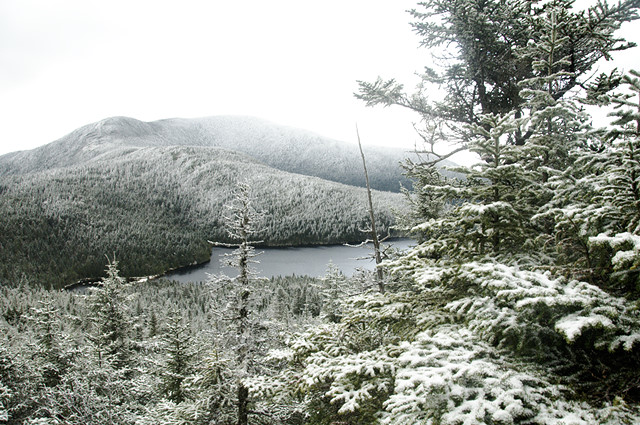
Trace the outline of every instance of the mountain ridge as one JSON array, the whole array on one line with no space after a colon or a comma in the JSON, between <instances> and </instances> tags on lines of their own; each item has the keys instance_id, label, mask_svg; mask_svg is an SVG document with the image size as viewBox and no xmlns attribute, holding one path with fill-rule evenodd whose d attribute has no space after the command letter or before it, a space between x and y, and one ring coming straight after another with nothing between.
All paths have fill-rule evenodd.
<instances>
[{"instance_id":1,"label":"mountain ridge","mask_svg":"<svg viewBox=\"0 0 640 425\"><path fill-rule=\"evenodd\" d=\"M325 137L309 131L287 126L278 125L258 118L245 116L222 115L210 117L192 118L172 118L146 122L123 116L107 118L81 127L46 145L31 150L14 152L0 156L0 174L21 174L49 168L64 167L91 160L116 147L182 146L217 147L242 152L274 168L289 172L314 176L337 182L360 187L364 186L360 154L356 144L352 144ZM366 153L372 188L388 191L399 192L401 187L411 184L402 174L399 164L408 154L400 149L366 146Z\"/></svg>"},{"instance_id":2,"label":"mountain ridge","mask_svg":"<svg viewBox=\"0 0 640 425\"><path fill-rule=\"evenodd\" d=\"M359 241L367 237L359 229L367 226L366 189L276 169L245 153L218 147L194 146L137 146L116 143L111 136L103 144L97 131L90 142L77 146L70 165L0 175L0 258L0 283L27 281L47 286L61 287L87 277L98 277L103 271L107 255L117 257L124 276L156 275L170 269L209 260L210 251L208 240L225 241L224 207L232 198L233 189L240 181L252 186L256 208L265 213L264 232L256 237L271 246L311 245ZM401 194L374 191L374 199L378 222L382 232L388 232L394 221L391 211L401 205L403 198ZM47 158L48 148L40 150L34 160L59 165L57 158ZM133 137L138 137L139 129L133 128Z\"/></svg>"}]
</instances>

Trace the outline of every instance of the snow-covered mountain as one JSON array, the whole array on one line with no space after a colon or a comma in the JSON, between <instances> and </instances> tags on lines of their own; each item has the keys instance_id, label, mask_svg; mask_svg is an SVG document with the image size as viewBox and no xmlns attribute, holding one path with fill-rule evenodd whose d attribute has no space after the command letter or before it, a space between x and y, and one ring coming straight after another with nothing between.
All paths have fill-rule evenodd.
<instances>
[{"instance_id":1,"label":"snow-covered mountain","mask_svg":"<svg viewBox=\"0 0 640 425\"><path fill-rule=\"evenodd\" d=\"M46 285L60 286L82 278L98 276L103 272L107 256L116 255L123 273L130 276L157 274L172 268L208 260L210 254L208 240L224 240L226 236L222 215L238 182L247 182L252 188L255 207L265 213L264 231L256 237L269 245L323 244L362 240L368 236L361 232L368 220L365 189L284 170L307 166L318 171L344 165L344 176L348 176L347 146L300 131L285 129L252 119L239 119L247 124L239 127L237 118L217 118L197 120L174 120L146 123L127 118L113 118L83 127L55 142L32 151L16 152L0 158L0 283L26 279ZM392 208L402 208L403 194L375 191L374 195L380 228L384 231L394 223ZM353 176L360 172L357 145ZM280 169L268 164L278 162Z\"/></svg>"},{"instance_id":2,"label":"snow-covered mountain","mask_svg":"<svg viewBox=\"0 0 640 425\"><path fill-rule=\"evenodd\" d=\"M347 143L327 138L305 130L274 124L257 118L238 116L217 116L197 119L168 119L152 122L143 122L129 117L113 117L81 127L58 140L33 150L16 152L0 156L0 174L16 174L70 166L89 161L95 161L117 149L136 147L189 146L196 147L216 147L243 153L271 167L284 171L318 177L328 180L358 186L364 185L361 160L357 144ZM398 164L411 154L399 149L366 146L366 154L372 187L381 190L398 192L401 184L409 186Z\"/></svg>"}]
</instances>

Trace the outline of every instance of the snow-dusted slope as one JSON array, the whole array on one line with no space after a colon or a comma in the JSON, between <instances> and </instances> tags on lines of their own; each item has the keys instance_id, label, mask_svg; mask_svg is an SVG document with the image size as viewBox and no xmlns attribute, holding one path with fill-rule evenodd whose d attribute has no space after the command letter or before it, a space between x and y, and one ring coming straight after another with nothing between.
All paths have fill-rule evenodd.
<instances>
[{"instance_id":1,"label":"snow-dusted slope","mask_svg":"<svg viewBox=\"0 0 640 425\"><path fill-rule=\"evenodd\" d=\"M285 171L312 176L361 187L364 183L361 161L357 145L329 139L308 131L274 124L257 118L237 116L217 116L197 119L168 119L152 122L145 122L125 117L112 117L80 128L54 142L30 151L22 151L0 156L0 174L15 174L69 166L88 161L96 160L115 149L139 147L193 146L198 147L218 147L246 154L267 165ZM376 147L365 147L372 187L382 190L399 191L401 182L408 184L398 164L410 154L400 149Z\"/></svg>"},{"instance_id":2,"label":"snow-dusted slope","mask_svg":"<svg viewBox=\"0 0 640 425\"><path fill-rule=\"evenodd\" d=\"M60 286L88 276L99 276L104 269L105 255L117 255L121 269L127 275L146 275L160 273L168 269L206 260L210 254L208 240L224 240L227 236L222 217L238 182L247 182L252 188L252 198L257 209L265 213L263 232L256 237L270 245L292 245L323 244L362 240L368 237L358 230L366 226L367 217L365 189L274 169L245 154L218 147L178 146L133 147L109 140L105 143L97 137L81 149L67 152L75 157L72 165L52 167L26 173L0 175L0 259L0 282L16 282L24 275L31 281L47 285ZM403 201L401 193L373 192L382 232L393 223L391 208L397 208ZM64 161L63 157L47 157L43 148L38 159L48 164ZM134 139L143 127L130 127L129 136Z\"/></svg>"}]
</instances>

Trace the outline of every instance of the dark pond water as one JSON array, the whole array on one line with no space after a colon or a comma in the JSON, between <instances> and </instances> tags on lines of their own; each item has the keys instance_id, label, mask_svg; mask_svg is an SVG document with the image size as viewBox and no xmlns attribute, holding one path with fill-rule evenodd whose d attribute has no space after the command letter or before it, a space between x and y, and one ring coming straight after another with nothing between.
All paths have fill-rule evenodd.
<instances>
[{"instance_id":1,"label":"dark pond water","mask_svg":"<svg viewBox=\"0 0 640 425\"><path fill-rule=\"evenodd\" d=\"M373 270L375 262L371 258L361 259L371 255L373 249L371 244L361 247L352 247L339 245L308 247L266 248L255 250L263 253L254 259L260 263L252 265L254 269L260 277L299 275L306 275L316 277L325 276L329 262L337 266L345 275L350 276L359 268ZM230 276L236 276L235 272L227 267L222 267L220 259L226 254L231 253L234 249L215 247L212 251L211 260L208 264L169 273L164 277L168 279L184 282L191 282L208 281L209 275L225 273ZM416 243L411 239L395 239L395 240L384 243L400 250L404 250Z\"/></svg>"}]
</instances>

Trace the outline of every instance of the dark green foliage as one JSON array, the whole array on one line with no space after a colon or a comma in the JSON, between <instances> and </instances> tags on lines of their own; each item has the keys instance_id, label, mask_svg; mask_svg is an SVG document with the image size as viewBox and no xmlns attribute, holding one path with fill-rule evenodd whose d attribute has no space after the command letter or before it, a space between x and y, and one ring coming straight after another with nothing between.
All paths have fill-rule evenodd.
<instances>
[{"instance_id":1,"label":"dark green foliage","mask_svg":"<svg viewBox=\"0 0 640 425\"><path fill-rule=\"evenodd\" d=\"M361 409L357 412L339 413L340 403L331 403L331 398L324 394L331 388L328 384L324 386L319 386L308 394L310 399L307 406L310 413L306 424L313 425L333 425L337 424L370 425L378 423L378 413L382 408L383 401L390 395L384 392L371 394L373 402L367 404L366 408Z\"/></svg>"}]
</instances>

